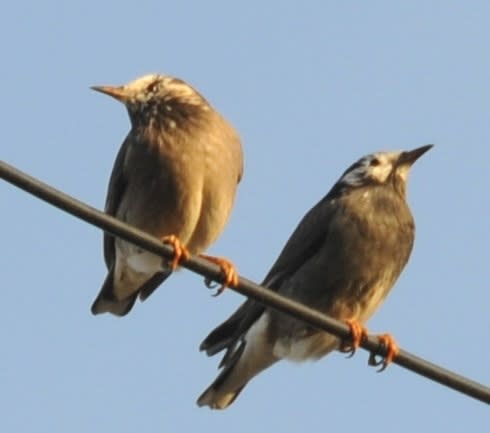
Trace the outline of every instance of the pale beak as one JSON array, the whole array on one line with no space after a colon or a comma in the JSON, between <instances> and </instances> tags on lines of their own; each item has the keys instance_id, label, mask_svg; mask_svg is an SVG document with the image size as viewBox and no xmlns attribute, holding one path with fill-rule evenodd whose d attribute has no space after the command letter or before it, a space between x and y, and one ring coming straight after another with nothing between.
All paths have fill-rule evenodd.
<instances>
[{"instance_id":1,"label":"pale beak","mask_svg":"<svg viewBox=\"0 0 490 433\"><path fill-rule=\"evenodd\" d=\"M128 96L123 86L92 86L91 89L105 94L110 96L114 98L123 103L127 101L128 100Z\"/></svg>"}]
</instances>

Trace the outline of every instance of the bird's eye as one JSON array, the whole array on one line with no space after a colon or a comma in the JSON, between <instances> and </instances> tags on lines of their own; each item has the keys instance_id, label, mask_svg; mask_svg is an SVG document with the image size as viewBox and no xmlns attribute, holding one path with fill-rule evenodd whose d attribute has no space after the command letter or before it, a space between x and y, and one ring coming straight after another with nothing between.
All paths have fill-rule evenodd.
<instances>
[{"instance_id":1,"label":"bird's eye","mask_svg":"<svg viewBox=\"0 0 490 433\"><path fill-rule=\"evenodd\" d=\"M370 166L373 167L379 166L381 163L379 159L377 158L375 158L370 161Z\"/></svg>"},{"instance_id":2,"label":"bird's eye","mask_svg":"<svg viewBox=\"0 0 490 433\"><path fill-rule=\"evenodd\" d=\"M152 93L153 93L157 90L158 86L158 82L155 81L155 82L150 83L147 88L147 92Z\"/></svg>"}]
</instances>

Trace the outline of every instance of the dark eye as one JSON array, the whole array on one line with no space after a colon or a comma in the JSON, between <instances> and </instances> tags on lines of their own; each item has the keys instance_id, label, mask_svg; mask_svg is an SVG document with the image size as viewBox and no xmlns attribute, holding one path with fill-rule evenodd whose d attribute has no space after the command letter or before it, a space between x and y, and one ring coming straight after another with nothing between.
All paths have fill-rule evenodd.
<instances>
[{"instance_id":1,"label":"dark eye","mask_svg":"<svg viewBox=\"0 0 490 433\"><path fill-rule=\"evenodd\" d=\"M381 163L379 159L377 158L375 158L370 161L370 166L373 167L379 166Z\"/></svg>"},{"instance_id":2,"label":"dark eye","mask_svg":"<svg viewBox=\"0 0 490 433\"><path fill-rule=\"evenodd\" d=\"M147 90L147 92L152 93L153 93L157 90L158 86L158 82L154 82L148 85Z\"/></svg>"}]
</instances>

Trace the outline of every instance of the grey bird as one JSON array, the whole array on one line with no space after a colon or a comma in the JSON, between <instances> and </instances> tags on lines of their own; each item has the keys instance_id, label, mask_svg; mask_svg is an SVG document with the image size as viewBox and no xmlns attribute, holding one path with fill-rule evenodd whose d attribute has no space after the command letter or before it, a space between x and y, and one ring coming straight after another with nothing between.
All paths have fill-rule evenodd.
<instances>
[{"instance_id":1,"label":"grey bird","mask_svg":"<svg viewBox=\"0 0 490 433\"><path fill-rule=\"evenodd\" d=\"M118 153L110 179L105 208L105 212L174 246L175 259L170 262L109 234L104 234L104 256L108 274L91 310L93 314L108 312L120 316L128 314L138 297L143 301L168 277L182 259L186 259L191 254L200 254L210 246L222 232L231 212L237 188L243 174L243 159L241 143L237 132L195 89L180 79L151 73L122 86L94 86L93 89L113 97L125 105L129 114L131 128ZM230 262L223 259L204 256L221 266L228 284L237 277Z\"/></svg>"},{"instance_id":2,"label":"grey bird","mask_svg":"<svg viewBox=\"0 0 490 433\"><path fill-rule=\"evenodd\" d=\"M348 168L326 196L307 213L297 227L262 283L270 289L349 324L354 340L351 347L355 348L366 331L362 324L367 321L382 303L408 261L414 241L414 221L406 200L406 186L408 173L413 163L433 145L427 145L411 151L395 152L379 152L365 156ZM197 404L219 410L228 407L252 378L281 359L297 361L314 360L343 347L343 343L335 336L312 327L296 319L248 299L231 317L209 334L199 348L211 356L226 348L225 355L220 365L222 370L216 379L198 399ZM383 338L392 359L398 349L391 337L386 334Z\"/></svg>"}]
</instances>

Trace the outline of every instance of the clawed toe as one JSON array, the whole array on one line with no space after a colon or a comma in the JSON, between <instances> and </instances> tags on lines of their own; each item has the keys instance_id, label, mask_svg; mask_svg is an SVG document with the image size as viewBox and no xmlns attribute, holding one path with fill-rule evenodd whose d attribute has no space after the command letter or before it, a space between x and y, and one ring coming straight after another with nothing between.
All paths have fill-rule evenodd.
<instances>
[{"instance_id":1,"label":"clawed toe","mask_svg":"<svg viewBox=\"0 0 490 433\"><path fill-rule=\"evenodd\" d=\"M224 258L204 255L199 256L219 266L223 275L224 279L223 283L221 285L213 295L214 296L218 296L223 292L226 287L237 287L239 280L238 274L235 267L231 262ZM206 283L208 287L213 287L207 279Z\"/></svg>"},{"instance_id":2,"label":"clawed toe","mask_svg":"<svg viewBox=\"0 0 490 433\"><path fill-rule=\"evenodd\" d=\"M345 323L349 326L351 333L351 341L343 341L339 350L344 353L348 354L348 358L352 357L355 353L357 349L368 334L367 329L358 322L354 320L346 320Z\"/></svg>"},{"instance_id":3,"label":"clawed toe","mask_svg":"<svg viewBox=\"0 0 490 433\"><path fill-rule=\"evenodd\" d=\"M170 264L172 270L175 270L181 262L188 260L190 257L190 253L177 237L174 235L164 236L161 240L164 243L172 246L174 250L174 256Z\"/></svg>"},{"instance_id":4,"label":"clawed toe","mask_svg":"<svg viewBox=\"0 0 490 433\"><path fill-rule=\"evenodd\" d=\"M394 338L389 334L383 334L378 336L379 343L384 346L386 351L386 355L380 359L376 359L376 354L373 352L371 352L368 363L372 366L382 366L376 371L380 372L384 371L389 364L394 360L399 353L399 349L397 344Z\"/></svg>"}]
</instances>

